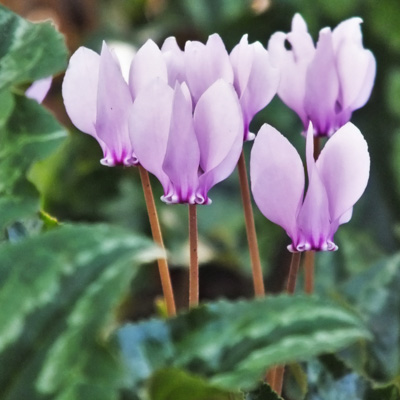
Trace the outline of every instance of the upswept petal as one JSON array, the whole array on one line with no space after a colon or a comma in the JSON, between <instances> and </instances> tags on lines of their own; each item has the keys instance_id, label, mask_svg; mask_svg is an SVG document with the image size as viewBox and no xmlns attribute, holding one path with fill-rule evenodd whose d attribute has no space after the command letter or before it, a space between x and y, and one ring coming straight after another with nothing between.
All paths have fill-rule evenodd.
<instances>
[{"instance_id":1,"label":"upswept petal","mask_svg":"<svg viewBox=\"0 0 400 400\"><path fill-rule=\"evenodd\" d=\"M132 106L129 117L129 129L131 140L140 164L159 179L164 189L164 195L168 194L170 187L169 179L163 170L162 166L166 151L171 119L173 99L173 89L161 78L156 78L146 89L140 92Z\"/></svg>"},{"instance_id":2,"label":"upswept petal","mask_svg":"<svg viewBox=\"0 0 400 400\"><path fill-rule=\"evenodd\" d=\"M307 70L306 83L306 91L304 100L305 110L313 124L316 133L322 135L327 135L332 134L336 127L332 125L331 121L336 119L336 112L341 110L336 110L336 102L339 92L339 85L338 76L335 64L335 58L332 40L332 34L329 28L323 28L320 32L316 50L314 57Z\"/></svg>"},{"instance_id":3,"label":"upswept petal","mask_svg":"<svg viewBox=\"0 0 400 400\"><path fill-rule=\"evenodd\" d=\"M344 40L345 42L350 41L362 47L362 34L360 24L364 21L359 17L354 17L343 21L335 27L332 33L332 37L335 51L341 46Z\"/></svg>"},{"instance_id":4,"label":"upswept petal","mask_svg":"<svg viewBox=\"0 0 400 400\"><path fill-rule=\"evenodd\" d=\"M132 101L128 85L122 75L119 64L113 56L105 43L103 43L100 60L97 95L97 118L95 124L97 135L106 145L111 154L108 154L102 161L103 164L112 166L118 163L129 165L137 163L136 157L134 155L128 131L128 113L129 107Z\"/></svg>"},{"instance_id":5,"label":"upswept petal","mask_svg":"<svg viewBox=\"0 0 400 400\"><path fill-rule=\"evenodd\" d=\"M132 98L135 99L139 92L151 82L158 77L167 82L168 80L167 67L163 56L160 49L158 47L150 38L137 52L132 61L129 76L129 82Z\"/></svg>"},{"instance_id":6,"label":"upswept petal","mask_svg":"<svg viewBox=\"0 0 400 400\"><path fill-rule=\"evenodd\" d=\"M200 150L200 167L204 173L199 179L200 191L202 195L206 195L208 190L217 183L228 177L235 167L240 155L243 143L243 120L239 102L235 91L232 85L219 78L202 96L197 103L194 114L194 126Z\"/></svg>"},{"instance_id":7,"label":"upswept petal","mask_svg":"<svg viewBox=\"0 0 400 400\"><path fill-rule=\"evenodd\" d=\"M316 169L316 167L314 157L314 141L312 137L313 136L314 128L312 122L309 122L309 125L306 134L306 160L307 174L310 181L312 175Z\"/></svg>"},{"instance_id":8,"label":"upswept petal","mask_svg":"<svg viewBox=\"0 0 400 400\"><path fill-rule=\"evenodd\" d=\"M187 98L178 82L175 87L173 100L172 115L167 146L164 160L162 168L171 181L173 191L168 195L163 200L170 203L186 202L195 203L195 194L198 184L198 173L200 157L199 147L193 125L192 108L191 100ZM183 83L182 85L187 86Z\"/></svg>"},{"instance_id":9,"label":"upswept petal","mask_svg":"<svg viewBox=\"0 0 400 400\"><path fill-rule=\"evenodd\" d=\"M203 171L208 171L218 166L225 157L228 150L236 140L239 131L241 137L242 129L242 119L240 107L236 92L231 85L220 79L212 85L203 95L196 106L194 114L194 122L195 130L198 140L201 154L200 165Z\"/></svg>"},{"instance_id":10,"label":"upswept petal","mask_svg":"<svg viewBox=\"0 0 400 400\"><path fill-rule=\"evenodd\" d=\"M299 242L294 241L294 250L303 251L313 249L317 249L332 250L331 245L326 241L330 236L330 220L328 196L323 183L319 175L313 155L314 149L314 136L311 122L307 132L306 145L306 154L307 170L309 182L306 194L297 219L297 224L299 235Z\"/></svg>"},{"instance_id":11,"label":"upswept petal","mask_svg":"<svg viewBox=\"0 0 400 400\"><path fill-rule=\"evenodd\" d=\"M168 82L171 87L175 87L176 82L182 83L185 79L184 53L179 47L176 41L175 37L168 37L164 42L161 48L162 53L166 63L168 75Z\"/></svg>"},{"instance_id":12,"label":"upswept petal","mask_svg":"<svg viewBox=\"0 0 400 400\"><path fill-rule=\"evenodd\" d=\"M272 64L280 69L280 80L277 92L280 98L287 106L295 111L302 121L306 130L308 123L307 115L304 109L304 99L306 88L306 76L307 70L310 60L308 57L301 57L301 53L295 58L293 51L285 49L285 42L287 38L286 34L282 32L277 32L271 36L268 45L268 52L270 56Z\"/></svg>"},{"instance_id":13,"label":"upswept petal","mask_svg":"<svg viewBox=\"0 0 400 400\"><path fill-rule=\"evenodd\" d=\"M375 80L377 64L376 66L376 60L372 52L366 50L367 54L366 59L366 63L367 65L363 84L361 85L361 89L357 97L351 106L352 110L358 109L364 106L370 97L373 87Z\"/></svg>"},{"instance_id":14,"label":"upswept petal","mask_svg":"<svg viewBox=\"0 0 400 400\"><path fill-rule=\"evenodd\" d=\"M38 80L32 83L32 84L25 92L25 96L29 98L33 99L39 103L39 104L42 103L47 94L50 89L52 82L52 76L50 76Z\"/></svg>"},{"instance_id":15,"label":"upswept petal","mask_svg":"<svg viewBox=\"0 0 400 400\"><path fill-rule=\"evenodd\" d=\"M185 71L187 83L191 92L195 104L201 96L217 79L223 79L229 83L233 83L233 72L228 53L222 40L218 34L212 34L208 39L206 45L196 41L190 41L186 42L184 55L185 59Z\"/></svg>"},{"instance_id":16,"label":"upswept petal","mask_svg":"<svg viewBox=\"0 0 400 400\"><path fill-rule=\"evenodd\" d=\"M375 77L376 67L376 62L372 52L363 48L361 28L359 24L363 23L361 18L355 17L342 22L333 31L332 36L337 62L337 66L341 88L339 101L343 109L350 108L352 111L363 106L367 101L371 93Z\"/></svg>"},{"instance_id":17,"label":"upswept petal","mask_svg":"<svg viewBox=\"0 0 400 400\"><path fill-rule=\"evenodd\" d=\"M311 36L308 32L307 25L306 23L300 14L296 13L292 20L292 30L287 35L287 39L291 45L294 59L295 63L304 62L309 62L314 55L315 49L313 41Z\"/></svg>"},{"instance_id":18,"label":"upswept petal","mask_svg":"<svg viewBox=\"0 0 400 400\"><path fill-rule=\"evenodd\" d=\"M270 57L267 51L258 41L250 45L247 42L247 35L245 35L237 46L232 50L231 57L235 80L234 82L235 88L239 95L244 119L244 141L249 138L248 128L251 121L255 114L265 107L272 99L277 91L279 83L279 70L271 65Z\"/></svg>"},{"instance_id":19,"label":"upswept petal","mask_svg":"<svg viewBox=\"0 0 400 400\"><path fill-rule=\"evenodd\" d=\"M69 63L63 82L62 89L62 95L67 113L73 124L80 130L97 138L95 128L95 124L97 112L97 92L100 57L97 53L84 47L80 47L71 57Z\"/></svg>"},{"instance_id":20,"label":"upswept petal","mask_svg":"<svg viewBox=\"0 0 400 400\"><path fill-rule=\"evenodd\" d=\"M129 82L129 74L130 68L132 61L136 54L137 50L134 46L125 42L117 41L108 41L108 46L111 52L116 59L119 63L121 68L122 74L124 78L127 83Z\"/></svg>"},{"instance_id":21,"label":"upswept petal","mask_svg":"<svg viewBox=\"0 0 400 400\"><path fill-rule=\"evenodd\" d=\"M343 108L350 108L352 111L365 105L371 94L374 82L376 70L376 62L372 53L360 46L352 42L342 42L342 45L338 48L337 57L337 67L341 85L340 98L340 102Z\"/></svg>"},{"instance_id":22,"label":"upswept petal","mask_svg":"<svg viewBox=\"0 0 400 400\"><path fill-rule=\"evenodd\" d=\"M305 180L303 164L299 155L296 150L285 137L270 125L264 124L261 128L257 135L251 152L250 167L251 186L254 199L257 205L266 218L283 227L293 242L297 242L297 234L296 219L303 200Z\"/></svg>"},{"instance_id":23,"label":"upswept petal","mask_svg":"<svg viewBox=\"0 0 400 400\"><path fill-rule=\"evenodd\" d=\"M238 93L239 98L242 96L243 92L247 86L250 74L254 56L254 52L252 47L248 43L248 35L244 34L239 43L233 48L230 54L230 60L232 65L234 76L234 80L233 84L237 93Z\"/></svg>"},{"instance_id":24,"label":"upswept petal","mask_svg":"<svg viewBox=\"0 0 400 400\"><path fill-rule=\"evenodd\" d=\"M310 179L306 195L297 219L297 225L299 233L299 238L298 242L294 241L294 250L301 251L313 249L316 250L333 250L336 246L332 243L328 243L326 239L330 238L331 226L330 222L328 197L324 186L318 173L313 173Z\"/></svg>"},{"instance_id":25,"label":"upswept petal","mask_svg":"<svg viewBox=\"0 0 400 400\"><path fill-rule=\"evenodd\" d=\"M349 211L361 196L365 189L368 181L369 175L370 159L367 144L361 133L356 126L351 123L348 123L341 128L328 140L319 157L316 164L321 178L328 194L331 221L339 220L345 213Z\"/></svg>"}]
</instances>

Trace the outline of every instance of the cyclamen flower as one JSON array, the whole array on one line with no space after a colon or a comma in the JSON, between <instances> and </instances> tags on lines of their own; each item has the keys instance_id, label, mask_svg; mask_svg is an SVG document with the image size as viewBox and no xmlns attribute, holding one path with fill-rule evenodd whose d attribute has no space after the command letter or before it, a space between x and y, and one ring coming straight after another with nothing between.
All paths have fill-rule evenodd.
<instances>
[{"instance_id":1,"label":"cyclamen flower","mask_svg":"<svg viewBox=\"0 0 400 400\"><path fill-rule=\"evenodd\" d=\"M194 103L195 105L201 96L213 83L219 79L223 79L227 83L233 84L234 77L230 59L224 44L221 38L218 34L212 34L208 39L206 44L196 41L187 41L185 45L184 54L185 80L189 88Z\"/></svg>"},{"instance_id":2,"label":"cyclamen flower","mask_svg":"<svg viewBox=\"0 0 400 400\"><path fill-rule=\"evenodd\" d=\"M269 41L268 48L272 61L281 69L281 80L277 93L284 103L298 114L302 121L306 132L310 121L314 125L314 136L329 136L351 119L353 111L364 106L370 96L374 82L376 70L376 61L371 51L364 49L362 42L362 35L360 26L362 19L357 17L346 20L339 24L332 32L330 28L325 28L320 31L317 44L315 49L312 39L307 30L307 26L301 15L297 14L292 19L292 31L288 33L278 32L273 35ZM284 47L286 41L291 45L290 51Z\"/></svg>"},{"instance_id":3,"label":"cyclamen flower","mask_svg":"<svg viewBox=\"0 0 400 400\"><path fill-rule=\"evenodd\" d=\"M221 37L217 34L212 34L208 39L206 44L196 41L187 41L183 52L176 43L175 38L169 37L164 43L161 49L168 68L168 82L173 88L176 81L181 82L186 81L192 96L192 101L196 104L201 95L218 79L222 79L228 83L233 84L239 98L244 120L244 141L254 139L254 135L249 132L249 125L254 115L262 109L271 101L277 90L279 81L279 70L272 66L267 50L258 41L249 45L247 35L243 36L239 44L235 46L229 56Z\"/></svg>"},{"instance_id":4,"label":"cyclamen flower","mask_svg":"<svg viewBox=\"0 0 400 400\"><path fill-rule=\"evenodd\" d=\"M176 83L174 90L162 78L158 78L139 93L132 107L129 124L132 143L141 165L158 178L164 189L163 202L170 203L209 204L208 191L216 184L229 176L237 164L242 148L242 136L243 122L238 98L232 86L220 79L214 83L199 97L197 104L193 107L190 93L186 84Z\"/></svg>"},{"instance_id":5,"label":"cyclamen flower","mask_svg":"<svg viewBox=\"0 0 400 400\"><path fill-rule=\"evenodd\" d=\"M336 250L334 235L340 225L351 220L353 206L365 190L368 181L370 161L366 142L358 129L352 123L347 123L329 139L316 162L313 157L313 128L311 124L308 130L306 142L306 156L308 180L309 184L305 195L305 180L303 164L297 152L287 139L271 126L264 124L257 136L251 154L250 168L252 190L255 201L262 213L270 220L285 229L292 242L288 248L291 252L310 250Z\"/></svg>"},{"instance_id":6,"label":"cyclamen flower","mask_svg":"<svg viewBox=\"0 0 400 400\"><path fill-rule=\"evenodd\" d=\"M128 111L132 101L130 90L126 81L124 80L118 60L112 54L104 42L100 55L89 49L82 47L75 52L71 58L65 76L62 88L62 93L67 113L75 126L82 131L94 137L102 148L104 156L100 163L109 166L120 164L128 166L137 164L137 160L132 147L128 131Z\"/></svg>"}]
</instances>

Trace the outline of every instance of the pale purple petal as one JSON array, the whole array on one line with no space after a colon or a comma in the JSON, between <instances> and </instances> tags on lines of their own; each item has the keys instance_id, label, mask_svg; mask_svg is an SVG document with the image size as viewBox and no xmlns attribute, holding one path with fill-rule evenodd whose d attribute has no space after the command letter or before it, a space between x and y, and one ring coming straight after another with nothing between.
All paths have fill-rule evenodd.
<instances>
[{"instance_id":1,"label":"pale purple petal","mask_svg":"<svg viewBox=\"0 0 400 400\"><path fill-rule=\"evenodd\" d=\"M292 30L287 35L287 39L291 45L294 59L295 63L304 62L309 62L314 55L315 49L313 41L311 36L308 32L307 24L306 23L300 14L296 13L292 20Z\"/></svg>"},{"instance_id":2,"label":"pale purple petal","mask_svg":"<svg viewBox=\"0 0 400 400\"><path fill-rule=\"evenodd\" d=\"M186 79L194 101L196 104L200 97L213 83L219 79L223 79L229 83L233 83L233 72L228 53L222 40L218 34L212 34L208 39L206 45L196 41L187 41L185 47L185 67Z\"/></svg>"},{"instance_id":3,"label":"pale purple petal","mask_svg":"<svg viewBox=\"0 0 400 400\"><path fill-rule=\"evenodd\" d=\"M294 240L293 250L301 251L313 249L316 250L333 250L333 244L327 243L327 239L330 238L331 225L330 220L328 196L323 183L316 167L313 155L314 147L313 143L314 137L311 123L307 133L306 153L308 177L309 183L305 197L304 202L301 207L297 220L297 225L299 237L297 244Z\"/></svg>"},{"instance_id":4,"label":"pale purple petal","mask_svg":"<svg viewBox=\"0 0 400 400\"><path fill-rule=\"evenodd\" d=\"M103 164L111 166L117 164L132 165L137 162L136 158L133 152L128 130L128 111L132 101L128 85L123 77L119 64L113 56L104 42L103 44L100 59L97 96L97 116L95 124L97 135L106 145L111 154L108 154L102 161Z\"/></svg>"},{"instance_id":5,"label":"pale purple petal","mask_svg":"<svg viewBox=\"0 0 400 400\"><path fill-rule=\"evenodd\" d=\"M73 124L80 130L97 138L95 128L95 124L97 112L97 92L100 56L93 51L84 47L80 47L71 57L69 63L64 79L62 87L62 95L67 113Z\"/></svg>"},{"instance_id":6,"label":"pale purple petal","mask_svg":"<svg viewBox=\"0 0 400 400\"><path fill-rule=\"evenodd\" d=\"M108 45L111 52L117 59L121 67L122 74L126 82L129 82L129 73L131 64L134 57L136 53L136 48L130 44L125 42L117 41L108 41Z\"/></svg>"},{"instance_id":7,"label":"pale purple petal","mask_svg":"<svg viewBox=\"0 0 400 400\"><path fill-rule=\"evenodd\" d=\"M47 94L50 89L52 82L52 76L48 76L50 77L43 78L36 81L32 83L32 85L27 89L25 93L26 97L36 100L39 104L42 103Z\"/></svg>"},{"instance_id":8,"label":"pale purple petal","mask_svg":"<svg viewBox=\"0 0 400 400\"><path fill-rule=\"evenodd\" d=\"M314 128L312 122L309 122L309 125L306 134L306 160L307 174L309 179L310 179L316 168L314 157L314 141L312 138L314 130Z\"/></svg>"},{"instance_id":9,"label":"pale purple petal","mask_svg":"<svg viewBox=\"0 0 400 400\"><path fill-rule=\"evenodd\" d=\"M193 125L192 106L190 98L188 99L185 93L187 89L182 90L181 86L178 83L175 88L174 94L171 123L165 157L162 168L169 178L172 184L172 190L163 200L169 203L194 203L196 191L198 184L198 174L200 158L200 151Z\"/></svg>"},{"instance_id":10,"label":"pale purple petal","mask_svg":"<svg viewBox=\"0 0 400 400\"><path fill-rule=\"evenodd\" d=\"M353 17L339 23L333 31L332 35L334 47L336 52L343 42L347 42L350 41L362 47L362 35L360 25L363 21L360 17Z\"/></svg>"},{"instance_id":11,"label":"pale purple petal","mask_svg":"<svg viewBox=\"0 0 400 400\"><path fill-rule=\"evenodd\" d=\"M365 50L366 54L365 60L366 68L364 64L364 80L361 85L360 90L358 96L355 100L351 105L352 110L358 109L364 106L370 97L375 80L376 72L376 60L373 54L369 50Z\"/></svg>"},{"instance_id":12,"label":"pale purple petal","mask_svg":"<svg viewBox=\"0 0 400 400\"><path fill-rule=\"evenodd\" d=\"M213 84L201 97L195 109L194 116L194 126L200 149L200 167L204 173L200 178L200 191L202 196L206 196L209 189L217 183L225 179L231 174L237 163L243 146L243 120L239 102L237 95L232 85L221 79Z\"/></svg>"},{"instance_id":13,"label":"pale purple petal","mask_svg":"<svg viewBox=\"0 0 400 400\"><path fill-rule=\"evenodd\" d=\"M304 106L304 99L306 91L306 81L307 69L314 55L315 51L311 36L308 33L306 24L300 15L296 14L293 19L292 24L292 32L285 34L281 32L275 33L270 39L268 45L268 51L273 65L278 67L281 75L278 90L278 95L284 103L298 114L302 121L306 130L308 123L308 118ZM285 47L285 40L289 42L292 48L288 51Z\"/></svg>"},{"instance_id":14,"label":"pale purple petal","mask_svg":"<svg viewBox=\"0 0 400 400\"><path fill-rule=\"evenodd\" d=\"M367 144L360 131L352 123L348 123L341 128L328 140L317 161L317 168L327 192L329 200L330 217L332 221L339 220L356 202L360 198L366 187L369 176L370 159Z\"/></svg>"},{"instance_id":15,"label":"pale purple petal","mask_svg":"<svg viewBox=\"0 0 400 400\"><path fill-rule=\"evenodd\" d=\"M361 107L366 103L370 96L374 82L376 70L376 62L372 53L368 50L366 50L354 43L349 42L347 43L344 42L339 48L336 58L341 88L340 93L340 102L343 108L350 108L352 111Z\"/></svg>"},{"instance_id":16,"label":"pale purple petal","mask_svg":"<svg viewBox=\"0 0 400 400\"><path fill-rule=\"evenodd\" d=\"M250 45L247 42L247 35L245 35L237 46L233 50L231 54L231 60L234 72L235 81L234 82L235 88L239 95L244 119L244 141L249 138L248 128L254 115L266 106L270 102L277 91L279 82L279 70L271 65L270 59L268 53L262 45L258 41Z\"/></svg>"},{"instance_id":17,"label":"pale purple petal","mask_svg":"<svg viewBox=\"0 0 400 400\"><path fill-rule=\"evenodd\" d=\"M352 207L343 214L342 215L338 221L339 225L344 224L350 221L352 217L353 211L353 207Z\"/></svg>"},{"instance_id":18,"label":"pale purple petal","mask_svg":"<svg viewBox=\"0 0 400 400\"><path fill-rule=\"evenodd\" d=\"M254 55L254 51L252 47L248 44L248 35L244 34L239 43L233 48L230 54L230 58L233 70L234 76L234 80L233 84L237 93L238 93L239 98L242 96L243 92L247 86L252 66Z\"/></svg>"},{"instance_id":19,"label":"pale purple petal","mask_svg":"<svg viewBox=\"0 0 400 400\"><path fill-rule=\"evenodd\" d=\"M132 62L129 77L129 84L133 100L135 99L139 92L155 79L158 77L167 82L168 78L166 63L160 49L158 47L150 38L137 52Z\"/></svg>"},{"instance_id":20,"label":"pale purple petal","mask_svg":"<svg viewBox=\"0 0 400 400\"><path fill-rule=\"evenodd\" d=\"M168 37L164 42L161 48L161 51L165 60L167 66L168 76L168 82L171 87L175 87L176 82L182 83L185 79L185 74L184 53L179 47L176 41L175 37Z\"/></svg>"},{"instance_id":21,"label":"pale purple petal","mask_svg":"<svg viewBox=\"0 0 400 400\"><path fill-rule=\"evenodd\" d=\"M254 199L258 207L265 217L284 228L293 241L297 242L297 234L296 219L303 199L305 179L303 165L300 157L296 150L285 137L270 125L264 124L257 135L251 153L250 166L251 186Z\"/></svg>"},{"instance_id":22,"label":"pale purple petal","mask_svg":"<svg viewBox=\"0 0 400 400\"><path fill-rule=\"evenodd\" d=\"M132 107L129 119L129 128L131 139L135 152L140 164L159 179L164 189L164 195L168 194L170 187L169 179L162 168L166 152L171 119L173 98L173 89L167 85L165 81L160 78L156 78L147 88L138 95Z\"/></svg>"},{"instance_id":23,"label":"pale purple petal","mask_svg":"<svg viewBox=\"0 0 400 400\"><path fill-rule=\"evenodd\" d=\"M340 92L340 103L343 109L349 108L352 111L363 106L367 101L371 93L374 82L376 70L376 62L372 53L368 50L364 49L362 42L362 36L360 24L363 22L361 18L355 17L344 21L337 26L334 30L332 36L336 56L339 78L341 87Z\"/></svg>"},{"instance_id":24,"label":"pale purple petal","mask_svg":"<svg viewBox=\"0 0 400 400\"><path fill-rule=\"evenodd\" d=\"M337 106L336 102L339 94L339 85L338 76L335 63L335 58L332 40L332 34L329 28L323 28L320 32L317 48L313 59L307 71L306 82L305 109L309 118L313 123L315 131L317 135L326 135L331 134L338 128L332 125L332 120L336 119Z\"/></svg>"}]
</instances>

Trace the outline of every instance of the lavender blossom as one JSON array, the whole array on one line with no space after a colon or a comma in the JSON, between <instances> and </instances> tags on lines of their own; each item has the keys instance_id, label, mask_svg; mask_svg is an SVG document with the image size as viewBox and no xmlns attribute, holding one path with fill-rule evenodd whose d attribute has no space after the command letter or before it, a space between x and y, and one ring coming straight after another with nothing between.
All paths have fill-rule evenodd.
<instances>
[{"instance_id":1,"label":"lavender blossom","mask_svg":"<svg viewBox=\"0 0 400 400\"><path fill-rule=\"evenodd\" d=\"M200 96L195 107L192 103L191 95L186 84L177 82L173 90L162 78L157 78L144 90L140 92L132 106L129 122L131 140L140 163L146 169L158 178L164 189L163 202L170 203L209 204L208 192L214 185L228 177L236 166L242 147L242 136L243 122L239 102L233 87L222 79L216 81Z\"/></svg>"},{"instance_id":2,"label":"lavender blossom","mask_svg":"<svg viewBox=\"0 0 400 400\"><path fill-rule=\"evenodd\" d=\"M91 50L84 47L79 48L72 56L63 82L62 93L67 113L75 126L82 131L94 137L101 146L104 156L100 163L109 166L120 164L128 166L138 163L132 147L128 131L128 112L132 99L127 82L123 78L118 60L112 54L104 42L100 55Z\"/></svg>"},{"instance_id":3,"label":"lavender blossom","mask_svg":"<svg viewBox=\"0 0 400 400\"><path fill-rule=\"evenodd\" d=\"M272 66L267 50L258 41L249 45L247 35L243 36L239 44L237 44L229 55L221 38L218 34L212 34L208 39L206 44L196 41L186 41L185 51L181 51L174 38L167 38L162 47L162 51L168 67L168 82L173 88L176 81L181 82L186 81L192 96L192 101L196 104L201 95L218 79L224 79L228 84L233 84L239 98L244 120L244 140L254 139L254 134L249 133L249 126L253 116L268 104L276 93L279 81L279 70Z\"/></svg>"},{"instance_id":4,"label":"lavender blossom","mask_svg":"<svg viewBox=\"0 0 400 400\"><path fill-rule=\"evenodd\" d=\"M217 34L212 34L208 39L206 44L196 41L186 41L184 52L185 80L191 93L194 105L196 104L202 94L218 79L222 79L226 82L232 84L234 79L232 67L229 56L221 37Z\"/></svg>"},{"instance_id":5,"label":"lavender blossom","mask_svg":"<svg viewBox=\"0 0 400 400\"><path fill-rule=\"evenodd\" d=\"M362 42L361 23L361 18L351 18L340 23L332 32L330 28L325 28L320 31L317 44L315 49L312 39L307 30L307 26L301 15L297 14L292 19L292 31L288 33L278 32L271 37L268 47L272 62L278 66L281 72L281 81L277 93L284 103L298 114L306 131L310 121L314 124L314 136L329 136L350 120L353 111L364 106L371 94L376 72L376 61L371 51L364 49ZM290 44L290 49L285 49L285 42Z\"/></svg>"},{"instance_id":6,"label":"lavender blossom","mask_svg":"<svg viewBox=\"0 0 400 400\"><path fill-rule=\"evenodd\" d=\"M306 154L308 181L308 189L304 196L305 180L303 164L295 148L274 128L266 124L261 128L255 140L251 155L250 170L252 191L256 203L265 217L284 228L293 243L288 248L291 252L310 250L330 251L338 249L334 242L334 235L340 225L351 220L353 206L365 190L368 181L370 161L366 142L358 129L352 123L347 123L329 139L316 162L313 157L313 128L311 123L307 133Z\"/></svg>"}]
</instances>

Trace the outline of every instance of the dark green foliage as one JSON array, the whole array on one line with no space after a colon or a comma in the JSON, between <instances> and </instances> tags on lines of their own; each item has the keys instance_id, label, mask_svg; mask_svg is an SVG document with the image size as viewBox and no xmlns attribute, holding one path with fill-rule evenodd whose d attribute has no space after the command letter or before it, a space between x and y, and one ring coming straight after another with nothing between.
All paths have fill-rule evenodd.
<instances>
[{"instance_id":1,"label":"dark green foliage","mask_svg":"<svg viewBox=\"0 0 400 400\"><path fill-rule=\"evenodd\" d=\"M115 398L117 389L122 386L124 373L111 343L108 339L108 333L116 321L111 313L121 300L121 296L127 291L131 279L136 273L138 264L154 259L158 252L150 242L120 230L98 225L94 226L63 226L14 244L5 244L0 247L0 306L2 310L0 317L0 398L6 400L26 398L43 399L49 394L58 399Z\"/></svg>"},{"instance_id":2,"label":"dark green foliage","mask_svg":"<svg viewBox=\"0 0 400 400\"><path fill-rule=\"evenodd\" d=\"M369 335L360 319L351 312L332 303L310 296L282 296L249 301L231 302L223 301L199 307L172 320L152 320L138 324L132 324L122 327L118 333L126 363L130 368L130 378L132 387L137 388L156 372L170 366L181 368L208 379L210 383L227 390L236 390L253 389L262 377L268 367L294 360L303 360L323 352L333 352Z\"/></svg>"},{"instance_id":3,"label":"dark green foliage","mask_svg":"<svg viewBox=\"0 0 400 400\"><path fill-rule=\"evenodd\" d=\"M62 35L55 31L54 27L49 23L35 24L29 22L8 11L4 6L0 6L0 35L2 39L0 45L0 90L13 85L32 81L61 72L66 66L67 53Z\"/></svg>"}]
</instances>

